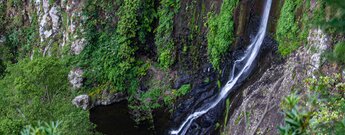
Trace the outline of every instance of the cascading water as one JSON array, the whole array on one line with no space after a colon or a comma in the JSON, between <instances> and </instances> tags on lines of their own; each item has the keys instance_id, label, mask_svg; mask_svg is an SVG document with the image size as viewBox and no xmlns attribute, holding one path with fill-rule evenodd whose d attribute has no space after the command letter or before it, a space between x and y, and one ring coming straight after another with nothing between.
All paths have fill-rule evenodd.
<instances>
[{"instance_id":1,"label":"cascading water","mask_svg":"<svg viewBox=\"0 0 345 135\"><path fill-rule=\"evenodd\" d=\"M179 134L183 135L186 133L190 126L193 121L206 113L211 109L215 107L221 101L228 96L228 94L234 89L232 89L239 80L247 77L250 73L250 68L252 67L255 60L259 52L265 36L269 17L270 10L271 8L272 0L267 0L265 6L262 19L261 21L259 30L253 41L248 48L247 48L243 57L239 59L234 62L233 66L229 80L226 84L221 90L221 91L215 101L202 107L197 111L189 115L186 120L182 123L178 129L176 130L171 131L170 134Z\"/></svg>"}]
</instances>

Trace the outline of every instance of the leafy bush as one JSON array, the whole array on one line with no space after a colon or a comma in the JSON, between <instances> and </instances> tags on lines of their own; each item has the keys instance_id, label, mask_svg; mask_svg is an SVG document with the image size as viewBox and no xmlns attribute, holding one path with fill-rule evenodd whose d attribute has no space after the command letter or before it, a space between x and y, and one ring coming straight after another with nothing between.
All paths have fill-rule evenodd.
<instances>
[{"instance_id":1,"label":"leafy bush","mask_svg":"<svg viewBox=\"0 0 345 135\"><path fill-rule=\"evenodd\" d=\"M336 44L332 53L329 54L328 57L329 60L337 62L341 64L345 64L345 42L341 42L337 44Z\"/></svg>"},{"instance_id":2,"label":"leafy bush","mask_svg":"<svg viewBox=\"0 0 345 135\"><path fill-rule=\"evenodd\" d=\"M147 41L148 35L152 32L153 32L152 26L153 22L157 15L155 8L154 2L156 2L153 0L144 0L146 1L141 1L139 12L140 15L138 15L138 20L141 20L137 23L139 23L138 38L141 44L145 45L143 46L146 47L147 45ZM148 49L150 49L149 47Z\"/></svg>"},{"instance_id":3,"label":"leafy bush","mask_svg":"<svg viewBox=\"0 0 345 135\"><path fill-rule=\"evenodd\" d=\"M158 60L161 67L166 68L164 69L168 68L174 63L175 59L175 44L172 36L173 32L173 28L174 16L179 10L180 6L180 0L163 0L161 1L160 2L160 6L158 10L158 14L159 24L156 30L155 41L155 43L157 47Z\"/></svg>"},{"instance_id":4,"label":"leafy bush","mask_svg":"<svg viewBox=\"0 0 345 135\"><path fill-rule=\"evenodd\" d=\"M280 126L279 129L281 135L288 135L295 134L297 135L306 134L309 122L310 116L311 116L310 112L303 112L299 106L298 107L299 98L296 94L292 94L288 96L287 96L283 102L282 104L285 118L284 120L285 124L284 126Z\"/></svg>"},{"instance_id":5,"label":"leafy bush","mask_svg":"<svg viewBox=\"0 0 345 135\"><path fill-rule=\"evenodd\" d=\"M224 0L219 15L215 15L214 13L210 13L209 16L209 20L208 18L207 25L209 30L207 35L208 45L208 54L210 62L212 63L215 68L219 68L221 61L222 56L229 51L230 47L234 40L234 28L233 13L238 3L238 0Z\"/></svg>"},{"instance_id":6,"label":"leafy bush","mask_svg":"<svg viewBox=\"0 0 345 135\"><path fill-rule=\"evenodd\" d=\"M88 131L92 129L92 125L88 119L88 112L83 111L73 106L70 101L74 98L75 94L69 89L67 76L69 69L68 67L63 61L56 58L49 57L47 58L37 58L33 60L24 59L15 64L8 66L6 75L0 82L0 107L2 108L0 111L0 134L19 134L20 130L26 125L34 124L39 120L45 121L58 120L62 121L64 123L61 127L61 134L89 134Z\"/></svg>"},{"instance_id":7,"label":"leafy bush","mask_svg":"<svg viewBox=\"0 0 345 135\"><path fill-rule=\"evenodd\" d=\"M181 88L179 88L175 94L177 96L181 96L185 95L190 91L191 87L191 85L189 84L184 84L186 85L182 85Z\"/></svg>"},{"instance_id":8,"label":"leafy bush","mask_svg":"<svg viewBox=\"0 0 345 135\"><path fill-rule=\"evenodd\" d=\"M30 20L28 24L25 23L25 13L20 11L25 10L24 2L17 0L13 0L9 1L4 1L0 2L0 35L4 36L6 40L0 47L0 52L1 56L0 57L4 62L4 63L15 62L21 59L26 58L31 50L34 46L39 44L38 23L37 21L38 19L37 15L35 14L30 15ZM6 16L6 13L13 10L14 14L10 16ZM26 10L32 10L28 9Z\"/></svg>"},{"instance_id":9,"label":"leafy bush","mask_svg":"<svg viewBox=\"0 0 345 135\"><path fill-rule=\"evenodd\" d=\"M90 15L87 26L86 32L88 44L77 60L80 66L87 70L85 76L86 76L87 80L86 84L92 87L95 86L97 87L106 85L112 92L127 92L132 95L136 92L138 84L138 80L141 76L145 75L148 64L136 59L135 54L138 48L137 38L138 26L137 13L139 9L141 1L137 0L124 0L118 12L119 21L115 32L110 30L111 24L107 23L103 25L99 25L99 22L103 20L98 14L104 10L102 7L97 7L92 1L84 13Z\"/></svg>"},{"instance_id":10,"label":"leafy bush","mask_svg":"<svg viewBox=\"0 0 345 135\"><path fill-rule=\"evenodd\" d=\"M280 134L286 135L291 134L340 134L344 133L345 121L345 100L343 94L345 89L345 85L342 81L342 78L340 74L336 74L331 76L322 76L314 78L309 78L305 80L306 94L301 97L293 94L285 98L285 99L282 103L282 107L283 113L285 117L285 125L279 127Z\"/></svg>"},{"instance_id":11,"label":"leafy bush","mask_svg":"<svg viewBox=\"0 0 345 135\"><path fill-rule=\"evenodd\" d=\"M58 121L56 122L46 123L46 122L42 124L41 122L38 122L37 126L28 125L21 131L21 135L60 135L61 133L59 129L59 125L62 123Z\"/></svg>"},{"instance_id":12,"label":"leafy bush","mask_svg":"<svg viewBox=\"0 0 345 135\"><path fill-rule=\"evenodd\" d=\"M305 22L307 19L307 14L308 6L305 6L303 10L303 14L298 16L304 17L301 19L299 19L297 14L296 16L297 9L303 6L303 4L302 0L285 0L283 6L281 10L281 14L278 21L276 32L276 40L277 40L279 44L278 49L280 53L283 57L288 55L297 49L306 39L306 26L307 26Z\"/></svg>"},{"instance_id":13,"label":"leafy bush","mask_svg":"<svg viewBox=\"0 0 345 135\"><path fill-rule=\"evenodd\" d=\"M320 2L325 3L332 8L329 8L333 11L330 16L330 19L325 19L325 17L319 20L319 23L323 28L328 29L334 29L335 33L336 32L344 33L345 31L345 5L343 0L320 0ZM324 14L326 14L325 12Z\"/></svg>"}]
</instances>

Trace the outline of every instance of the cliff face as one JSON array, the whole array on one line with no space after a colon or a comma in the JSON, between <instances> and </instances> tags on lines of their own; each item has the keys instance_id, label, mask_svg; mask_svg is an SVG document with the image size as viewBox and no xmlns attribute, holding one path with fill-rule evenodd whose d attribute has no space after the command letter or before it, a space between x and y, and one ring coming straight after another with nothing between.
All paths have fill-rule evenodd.
<instances>
[{"instance_id":1,"label":"cliff face","mask_svg":"<svg viewBox=\"0 0 345 135\"><path fill-rule=\"evenodd\" d=\"M7 26L2 26L4 30L1 34L5 35L17 32L21 32L23 35L16 35L19 37L14 37L22 41L19 43L27 43L28 47L27 50L23 50L22 55L29 55L32 59L35 55L42 56L61 56L64 52L64 48L69 51L69 47L72 54L79 54L83 49L85 45L85 40L83 37L83 19L84 19L81 13L82 9L82 1L74 0L52 1L48 0L26 1L25 2L19 1L9 1L1 0L4 15L2 21L6 22ZM30 30L29 34L24 36L28 30ZM28 40L24 37L27 36ZM13 40L12 38L7 40Z\"/></svg>"},{"instance_id":2,"label":"cliff face","mask_svg":"<svg viewBox=\"0 0 345 135\"><path fill-rule=\"evenodd\" d=\"M238 106L230 117L227 130L228 134L278 134L277 129L278 126L283 124L283 116L281 112L280 105L283 98L290 94L292 89L299 89L303 91L307 87L304 87L304 81L305 79L314 75L315 71L320 70L322 60L321 62L320 56L327 48L331 47L330 37L319 29L310 29L308 39L308 44L307 44L300 48L293 54L287 58L285 62L274 63L264 72L260 79L247 87L235 97L240 100L234 102L233 106Z\"/></svg>"},{"instance_id":3,"label":"cliff face","mask_svg":"<svg viewBox=\"0 0 345 135\"><path fill-rule=\"evenodd\" d=\"M5 71L6 65L14 64L23 59L29 58L32 60L39 57L56 57L62 60L78 59L68 63L70 89L81 95L72 100L73 104L86 110L97 106L118 103L121 107L126 106L123 110L126 116L138 121L150 119L150 127L154 127L155 133L167 133L168 129L180 123L186 115L198 109L200 103L206 104L219 93L218 89L229 79L227 75L231 62L242 54L244 49L252 40L258 29L264 0L230 0L225 2L235 9L222 9L225 0L149 0L145 1L133 0L118 0L114 1L104 0L95 1L87 0L0 0L0 80ZM321 70L328 75L336 71L326 69L337 68L332 65L324 65L320 55L332 45L331 37L319 28L308 28L307 42L302 44L295 52L282 60L277 52L278 48L275 35L278 19L281 15L282 2L275 0L273 4L270 16L269 27L264 43L261 56L254 73L245 83L222 104L229 104L226 109L222 106L217 108L209 117L197 121L199 125L192 131L208 134L223 132L229 134L277 134L277 126L283 123L283 117L280 106L283 97L289 95L293 89L306 89L303 85L303 81ZM215 37L221 35L230 39L220 42L226 45L225 54L219 54L219 67L213 67L210 55L218 56L218 52L213 54L208 34L213 32ZM297 28L302 26L302 9L296 8ZM227 23L231 24L230 33L222 28L217 28ZM98 130L122 130L109 126ZM218 17L223 13L233 13L233 16ZM222 47L216 46L220 44L214 42L216 50L223 52ZM312 0L310 10L317 7L316 2ZM220 20L211 24L210 18ZM219 124L223 121L218 119L226 119L220 129ZM99 112L90 114L103 115ZM126 128L133 128L133 123ZM100 118L93 115L94 120Z\"/></svg>"}]
</instances>

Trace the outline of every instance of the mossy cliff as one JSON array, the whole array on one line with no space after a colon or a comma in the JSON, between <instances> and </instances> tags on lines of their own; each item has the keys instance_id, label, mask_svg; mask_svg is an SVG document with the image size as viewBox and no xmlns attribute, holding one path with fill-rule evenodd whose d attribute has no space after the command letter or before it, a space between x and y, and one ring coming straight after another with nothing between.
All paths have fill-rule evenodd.
<instances>
[{"instance_id":1,"label":"mossy cliff","mask_svg":"<svg viewBox=\"0 0 345 135\"><path fill-rule=\"evenodd\" d=\"M92 134L96 131L89 120L89 110L103 105L118 104L122 106L135 125L130 127L146 125L148 133L159 134L165 132L191 111L182 114L179 107L192 102L205 102L218 93L218 89L226 83L232 61L239 57L257 32L265 0L250 1L246 0L24 0L0 0L0 108L0 134L17 134L21 131L27 133L31 132L30 127L42 127L39 121L47 122L56 121L51 123L52 127L61 123L62 134L79 134L75 131L84 134ZM278 124L287 125L283 119L291 108L285 109L279 106L284 96L297 89L299 93L307 87L301 87L305 78L320 78L318 74L340 73L343 68L343 29L342 18L344 14L342 3L330 2L326 0L286 0L273 2L268 29L258 63L254 72L225 102L226 107L217 111L221 118L212 123L206 123L209 127L205 133L254 134L278 134ZM122 129L111 127L96 130L103 132ZM288 133L296 127L280 128ZM337 85L340 79L334 79ZM337 115L338 120L344 115ZM319 104L327 104L320 100ZM83 108L78 110L75 106Z\"/></svg>"}]
</instances>

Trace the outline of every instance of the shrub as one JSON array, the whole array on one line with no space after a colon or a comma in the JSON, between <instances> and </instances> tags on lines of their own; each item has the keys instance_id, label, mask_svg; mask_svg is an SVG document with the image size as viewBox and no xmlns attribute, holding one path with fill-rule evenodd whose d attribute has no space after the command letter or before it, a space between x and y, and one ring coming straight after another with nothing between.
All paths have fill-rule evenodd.
<instances>
[{"instance_id":1,"label":"shrub","mask_svg":"<svg viewBox=\"0 0 345 135\"><path fill-rule=\"evenodd\" d=\"M279 129L281 135L287 135L296 134L300 135L302 134L306 134L307 131L306 131L309 125L309 120L311 116L311 114L310 112L306 112L303 110L298 106L299 98L296 94L291 94L285 98L282 104L282 107L284 112L283 113L285 117L284 120L285 124L284 126L280 126Z\"/></svg>"},{"instance_id":2,"label":"shrub","mask_svg":"<svg viewBox=\"0 0 345 135\"><path fill-rule=\"evenodd\" d=\"M339 42L341 43L336 44L334 49L333 52L333 57L335 61L340 63L345 64L345 42Z\"/></svg>"},{"instance_id":3,"label":"shrub","mask_svg":"<svg viewBox=\"0 0 345 135\"><path fill-rule=\"evenodd\" d=\"M101 26L98 22L103 20L98 14L102 13L104 9L100 5L100 7L91 2L87 7L85 13L86 14L90 15L87 26L86 32L88 44L77 60L77 61L86 71L87 85L92 87L95 86L97 87L106 85L112 92L127 92L132 95L136 92L140 76L145 75L148 65L134 57L138 49L137 36L138 29L139 31L137 16L141 1L137 0L124 0L118 12L119 21L115 32L108 29L111 28L111 24L107 23Z\"/></svg>"},{"instance_id":4,"label":"shrub","mask_svg":"<svg viewBox=\"0 0 345 135\"><path fill-rule=\"evenodd\" d=\"M219 68L221 61L222 56L229 51L230 47L234 40L234 28L233 13L238 3L238 0L224 0L219 15L215 15L214 13L209 13L209 18L207 22L207 26L209 30L207 35L208 45L208 53L209 59L212 64L214 68Z\"/></svg>"},{"instance_id":5,"label":"shrub","mask_svg":"<svg viewBox=\"0 0 345 135\"><path fill-rule=\"evenodd\" d=\"M298 96L296 94L292 94L288 96L283 100L281 108L285 117L284 122L285 122L284 126L279 127L280 134L284 135L297 134L343 134L345 130L345 118L344 114L345 110L345 99L343 98L343 94L345 86L343 82L340 74L336 74L331 76L322 76L313 78L309 78L305 80L306 91L302 94Z\"/></svg>"},{"instance_id":6,"label":"shrub","mask_svg":"<svg viewBox=\"0 0 345 135\"><path fill-rule=\"evenodd\" d=\"M47 121L56 120L60 120L65 123L61 127L62 134L89 134L88 131L92 129L92 125L88 119L88 112L79 109L73 106L70 101L74 98L75 94L69 89L67 76L69 69L68 67L63 61L56 58L48 57L46 58L37 58L33 60L24 59L15 64L10 65L8 66L6 76L0 80L0 107L2 108L0 111L0 134L19 134L20 130L26 125L34 124L38 120Z\"/></svg>"},{"instance_id":7,"label":"shrub","mask_svg":"<svg viewBox=\"0 0 345 135\"><path fill-rule=\"evenodd\" d=\"M62 123L58 121L56 122L46 123L46 122L42 124L41 122L38 122L38 124L34 126L33 125L29 125L25 126L25 127L21 132L20 131L21 135L59 135L62 133L59 130L59 125Z\"/></svg>"},{"instance_id":8,"label":"shrub","mask_svg":"<svg viewBox=\"0 0 345 135\"><path fill-rule=\"evenodd\" d=\"M186 85L182 85L181 88L179 88L176 94L176 96L183 96L187 94L190 90L191 89L191 85L189 84L184 84Z\"/></svg>"},{"instance_id":9,"label":"shrub","mask_svg":"<svg viewBox=\"0 0 345 135\"><path fill-rule=\"evenodd\" d=\"M160 2L160 6L158 10L158 16L159 22L158 26L156 30L155 41L155 43L157 47L158 60L161 67L166 68L164 69L168 68L174 63L175 59L175 44L173 38L173 27L174 15L179 11L180 5L180 0L163 0L161 1Z\"/></svg>"},{"instance_id":10,"label":"shrub","mask_svg":"<svg viewBox=\"0 0 345 135\"><path fill-rule=\"evenodd\" d=\"M345 5L343 0L322 0L319 2L326 3L326 5L330 6L331 12L330 18L328 19L323 18L319 20L319 23L323 28L328 29L332 29L336 32L344 33L345 31L345 10ZM327 13L322 13L325 14Z\"/></svg>"},{"instance_id":11,"label":"shrub","mask_svg":"<svg viewBox=\"0 0 345 135\"><path fill-rule=\"evenodd\" d=\"M297 49L306 41L306 30L306 26L307 14L308 6L305 6L303 10L304 13L300 16L304 18L298 20L298 16L296 14L297 9L303 6L303 2L300 0L285 0L283 6L281 10L281 14L278 21L276 32L276 39L279 43L278 50L281 55L285 57Z\"/></svg>"}]
</instances>

